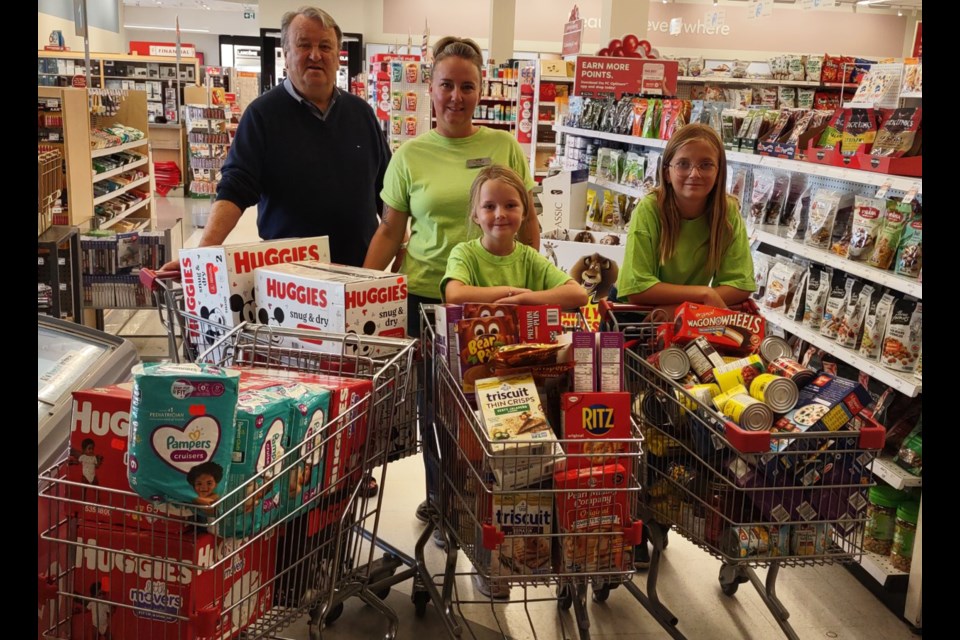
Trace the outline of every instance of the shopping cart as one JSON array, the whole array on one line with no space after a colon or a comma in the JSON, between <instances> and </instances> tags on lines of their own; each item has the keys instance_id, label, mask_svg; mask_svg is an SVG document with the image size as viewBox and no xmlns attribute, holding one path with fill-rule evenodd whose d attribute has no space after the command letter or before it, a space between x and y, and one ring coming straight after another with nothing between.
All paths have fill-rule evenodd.
<instances>
[{"instance_id":1,"label":"shopping cart","mask_svg":"<svg viewBox=\"0 0 960 640\"><path fill-rule=\"evenodd\" d=\"M872 479L867 467L883 447L884 431L865 411L837 431L777 432L744 430L692 396L686 389L665 376L645 359L656 349L656 324L633 325L632 329L646 335L627 356L626 370L629 388L635 395L634 407L646 439L646 472L641 513L648 525L653 549L645 594L634 583L627 586L673 638L685 637L675 628L678 619L656 598L658 567L667 531L672 528L723 563L718 577L723 594L733 596L741 583L751 582L788 638L798 638L788 622L789 613L775 594L779 568L854 562L862 555L867 490ZM767 567L765 582L758 577L755 568Z\"/></svg>"},{"instance_id":2,"label":"shopping cart","mask_svg":"<svg viewBox=\"0 0 960 640\"><path fill-rule=\"evenodd\" d=\"M206 509L177 504L156 505L130 493L68 480L69 459L40 476L39 577L40 633L47 638L87 638L98 622L108 626L113 638L228 638L242 632L245 638L269 638L308 613L311 637L318 637L322 621L330 622L341 614L343 600L356 595L388 619L388 639L396 634L397 616L383 601L393 584L405 578L394 575L401 562L392 556L373 559L379 531L382 497L367 500L360 496L360 477L379 468L383 484L393 429L415 417L413 363L414 341L275 329L244 324L228 332L197 360L225 366L266 368L277 378L308 373L368 381L366 393L359 394L313 438L297 446ZM249 508L272 495L289 496L274 519L251 524ZM322 341L335 352L323 353L285 346L290 338ZM304 478L316 478L322 460L325 471L310 492ZM359 356L357 347L370 347L382 355Z\"/></svg>"},{"instance_id":3,"label":"shopping cart","mask_svg":"<svg viewBox=\"0 0 960 640\"><path fill-rule=\"evenodd\" d=\"M419 539L416 552L423 585L437 608L451 637L461 635L468 621L463 612L464 605L477 604L492 609L499 625L501 621L491 600L458 596L456 563L459 550L472 562L475 572L496 590L518 587L523 596L510 601L527 609L534 602L551 602L563 612L573 607L580 638L589 639L589 621L586 604L589 585L597 602L606 601L611 590L628 581L634 573L632 549L640 538L642 525L629 516L636 512L640 494L641 434L631 420L631 437L605 440L605 449L565 456L570 444L562 439L541 447L492 444L482 423L443 358L438 357L430 308L423 308L421 327L425 365L433 371L434 381L427 394L437 441L436 452L424 445L424 456L436 456L440 474L435 517ZM446 540L447 555L443 575L433 576L425 564L424 549L436 527ZM554 504L560 521L568 514L576 526L553 524ZM531 635L538 635L531 621Z\"/></svg>"},{"instance_id":4,"label":"shopping cart","mask_svg":"<svg viewBox=\"0 0 960 640\"><path fill-rule=\"evenodd\" d=\"M60 199L63 187L62 153L60 149L47 145L38 145L38 236L47 230L53 222L53 207Z\"/></svg>"}]
</instances>

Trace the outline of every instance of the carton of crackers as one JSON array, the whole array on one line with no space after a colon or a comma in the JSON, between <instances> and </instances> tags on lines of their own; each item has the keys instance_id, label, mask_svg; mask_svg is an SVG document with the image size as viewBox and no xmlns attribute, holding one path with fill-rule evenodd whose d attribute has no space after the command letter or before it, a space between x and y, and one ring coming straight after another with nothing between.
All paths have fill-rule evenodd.
<instances>
[{"instance_id":1,"label":"carton of crackers","mask_svg":"<svg viewBox=\"0 0 960 640\"><path fill-rule=\"evenodd\" d=\"M552 569L553 500L551 492L538 492L524 493L493 493L491 521L505 536L504 542L491 552L482 550L480 555L489 554L490 576L535 575L551 573Z\"/></svg>"},{"instance_id":2,"label":"carton of crackers","mask_svg":"<svg viewBox=\"0 0 960 640\"><path fill-rule=\"evenodd\" d=\"M590 393L567 393L562 396L562 433L568 455L567 468L599 466L617 462L629 469L631 464L627 458L619 459L618 454L627 454L628 443L623 440L631 439L631 424L630 420L631 394L627 392L594 392Z\"/></svg>"}]
</instances>

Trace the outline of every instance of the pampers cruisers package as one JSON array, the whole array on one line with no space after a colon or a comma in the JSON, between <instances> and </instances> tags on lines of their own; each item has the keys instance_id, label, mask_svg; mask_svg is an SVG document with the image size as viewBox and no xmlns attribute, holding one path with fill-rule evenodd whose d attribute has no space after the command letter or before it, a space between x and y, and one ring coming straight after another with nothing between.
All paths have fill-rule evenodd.
<instances>
[{"instance_id":1,"label":"pampers cruisers package","mask_svg":"<svg viewBox=\"0 0 960 640\"><path fill-rule=\"evenodd\" d=\"M229 490L229 476L231 461L231 444L234 440L240 374L236 371L205 364L161 364L139 364L133 368L134 384L128 440L128 479L133 490L148 500L168 501L208 506L214 503Z\"/></svg>"}]
</instances>

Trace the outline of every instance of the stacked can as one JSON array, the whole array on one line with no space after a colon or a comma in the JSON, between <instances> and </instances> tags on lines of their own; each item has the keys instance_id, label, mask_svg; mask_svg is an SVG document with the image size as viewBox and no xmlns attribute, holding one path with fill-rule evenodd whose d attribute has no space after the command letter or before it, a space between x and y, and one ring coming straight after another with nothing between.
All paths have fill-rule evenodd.
<instances>
[{"instance_id":1,"label":"stacked can","mask_svg":"<svg viewBox=\"0 0 960 640\"><path fill-rule=\"evenodd\" d=\"M765 373L754 378L749 387L750 395L754 398L765 403L774 411L778 413L786 413L795 407L799 398L799 389L796 383L789 378L779 376L769 373Z\"/></svg>"},{"instance_id":2,"label":"stacked can","mask_svg":"<svg viewBox=\"0 0 960 640\"><path fill-rule=\"evenodd\" d=\"M791 379L795 383L798 388L802 388L811 382L816 376L816 372L812 369L803 365L799 361L784 357L780 357L770 362L765 370L769 373Z\"/></svg>"}]
</instances>

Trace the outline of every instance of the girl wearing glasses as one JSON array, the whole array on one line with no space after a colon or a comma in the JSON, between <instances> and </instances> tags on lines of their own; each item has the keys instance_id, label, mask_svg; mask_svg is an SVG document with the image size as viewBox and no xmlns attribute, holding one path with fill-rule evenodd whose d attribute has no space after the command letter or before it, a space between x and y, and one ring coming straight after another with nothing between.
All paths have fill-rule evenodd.
<instances>
[{"instance_id":1,"label":"girl wearing glasses","mask_svg":"<svg viewBox=\"0 0 960 640\"><path fill-rule=\"evenodd\" d=\"M635 304L673 307L687 301L723 308L743 302L755 288L754 271L746 229L735 201L726 194L726 161L721 139L711 127L700 124L691 124L679 129L666 146L659 171L660 186L639 203L631 218L623 267L619 275L618 296Z\"/></svg>"}]
</instances>

